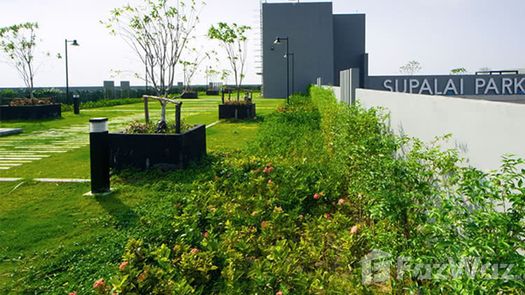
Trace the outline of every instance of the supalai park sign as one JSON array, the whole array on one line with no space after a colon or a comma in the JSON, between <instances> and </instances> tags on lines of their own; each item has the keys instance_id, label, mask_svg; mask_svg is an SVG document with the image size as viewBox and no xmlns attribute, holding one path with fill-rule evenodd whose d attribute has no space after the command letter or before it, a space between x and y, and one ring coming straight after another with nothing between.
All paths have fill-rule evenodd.
<instances>
[{"instance_id":1,"label":"supalai park sign","mask_svg":"<svg viewBox=\"0 0 525 295\"><path fill-rule=\"evenodd\" d=\"M492 96L499 95L525 95L525 75L506 75L478 75L416 76L369 76L366 82L365 88L395 92L399 92L434 95L449 95L453 96L470 95L488 95Z\"/></svg>"}]
</instances>

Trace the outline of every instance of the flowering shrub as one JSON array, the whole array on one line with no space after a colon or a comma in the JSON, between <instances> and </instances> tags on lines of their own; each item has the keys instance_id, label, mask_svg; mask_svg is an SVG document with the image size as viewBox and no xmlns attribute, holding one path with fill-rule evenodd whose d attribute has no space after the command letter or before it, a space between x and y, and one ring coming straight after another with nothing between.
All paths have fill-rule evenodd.
<instances>
[{"instance_id":1,"label":"flowering shrub","mask_svg":"<svg viewBox=\"0 0 525 295\"><path fill-rule=\"evenodd\" d=\"M522 280L488 280L463 276L450 279L420 279L409 272L405 277L392 276L387 280L373 284L364 284L362 260L375 248L397 257L409 257L429 263L474 256L515 264L518 276L525 268L525 262L517 250L523 249L523 224L525 208L524 170L517 168L524 162L511 158L505 159L501 171L486 173L463 167L456 151L444 151L437 146L426 146L417 141L398 137L389 132L379 111L337 104L330 92L313 87L312 98L295 97L286 108L266 118L253 145L246 152L217 159L211 164L211 174L194 182L192 188L174 201L170 219L172 231L151 244L139 239L130 239L121 263L115 265L115 273L106 292L138 294L292 294L419 293L446 292L456 293L517 292L522 288ZM507 201L514 205L501 212L494 209ZM394 263L388 273L395 273L398 267Z\"/></svg>"}]
</instances>

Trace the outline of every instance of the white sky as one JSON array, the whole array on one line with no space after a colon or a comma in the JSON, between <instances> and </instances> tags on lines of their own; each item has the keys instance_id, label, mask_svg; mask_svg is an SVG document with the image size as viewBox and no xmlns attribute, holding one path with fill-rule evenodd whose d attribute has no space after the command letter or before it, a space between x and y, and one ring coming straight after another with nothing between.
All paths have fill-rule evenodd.
<instances>
[{"instance_id":1,"label":"white sky","mask_svg":"<svg viewBox=\"0 0 525 295\"><path fill-rule=\"evenodd\" d=\"M494 69L525 68L525 35L522 30L525 26L525 1L518 0L334 0L334 13L367 13L367 50L370 55L370 74L399 74L398 68L410 60L417 60L423 65L423 74L447 74L451 68L464 67L473 72L484 66ZM78 40L81 46L69 48L69 70L71 86L99 86L105 80L130 80L133 85L142 85L141 81L134 78L134 73L144 73L133 51L118 37L112 35L98 22L108 17L111 9L130 3L135 3L139 0L0 0L0 27L28 21L39 23L39 51L52 53L52 58L41 58L35 86L40 87L65 86L65 67L63 59L59 60L54 57L59 52L63 55L65 38ZM200 40L205 48L215 48L216 44L208 40L204 35L209 26L220 21L233 22L252 26L246 83L261 83L256 73L260 71L256 66L259 43L259 0L209 0L201 15ZM15 69L4 63L0 63L0 87L24 86ZM204 74L195 79L194 84L204 84ZM113 70L123 71L116 77ZM0 60L6 61L3 55Z\"/></svg>"}]
</instances>

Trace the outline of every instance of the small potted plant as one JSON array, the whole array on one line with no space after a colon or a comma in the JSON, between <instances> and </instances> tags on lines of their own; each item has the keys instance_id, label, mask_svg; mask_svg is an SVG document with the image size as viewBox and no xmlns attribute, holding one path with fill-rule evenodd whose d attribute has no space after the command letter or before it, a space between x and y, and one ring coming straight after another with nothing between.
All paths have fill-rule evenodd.
<instances>
[{"instance_id":1,"label":"small potted plant","mask_svg":"<svg viewBox=\"0 0 525 295\"><path fill-rule=\"evenodd\" d=\"M251 27L234 24L230 25L222 22L214 26L209 29L208 33L209 39L218 40L225 50L235 81L236 99L232 101L231 96L232 89L227 88L223 88L222 93L222 104L219 105L219 119L250 119L255 118L256 114L255 105L252 100L252 92L246 92L244 99L241 101L241 88L244 77L245 65L247 54L246 55L247 41L246 33ZM228 95L228 101L224 100L226 92Z\"/></svg>"},{"instance_id":2,"label":"small potted plant","mask_svg":"<svg viewBox=\"0 0 525 295\"><path fill-rule=\"evenodd\" d=\"M201 4L183 0L173 2L167 1L154 1L142 0L133 5L127 5L112 10L109 19L102 23L113 33L117 33L125 39L136 52L137 56L144 64L146 69L146 80L151 86L156 96L145 96L145 124L127 128L127 132L109 134L110 156L110 163L113 168L118 169L129 167L144 169L155 167L184 168L192 161L203 157L206 153L206 130L204 125L189 126L185 129L180 117L182 103L168 98L168 94L174 90L174 82L177 66L184 63L181 57L194 56L193 52L188 54L188 43L194 38L195 30L199 21L198 14ZM152 125L149 120L148 103L149 98L159 101L161 105L161 120L156 124ZM175 104L176 112L175 124L170 124L166 119L166 108L169 103ZM192 59L187 59L191 65L186 67L187 71L195 67L196 62Z\"/></svg>"},{"instance_id":3,"label":"small potted plant","mask_svg":"<svg viewBox=\"0 0 525 295\"><path fill-rule=\"evenodd\" d=\"M29 22L0 28L0 50L6 54L10 63L18 72L26 85L29 94L29 98L20 98L11 100L8 105L0 105L0 121L11 120L31 120L55 118L61 117L61 108L60 104L56 104L50 99L35 99L34 94L34 80L36 71L34 63L37 44L37 39L36 32L38 28L38 24Z\"/></svg>"},{"instance_id":4,"label":"small potted plant","mask_svg":"<svg viewBox=\"0 0 525 295\"><path fill-rule=\"evenodd\" d=\"M117 170L125 168L133 168L143 170L156 167L167 169L179 169L187 167L191 162L199 160L206 155L206 130L205 125L188 125L183 123L181 119L181 109L182 103L171 99L153 96L144 96L145 102L145 112L146 122L142 123L137 121L132 123L122 133L109 133L110 159L110 166ZM153 124L149 121L148 104L149 99L158 100L161 104L161 119L157 124ZM169 123L166 119L166 107L169 102L175 104L176 115L175 116L175 123Z\"/></svg>"}]
</instances>

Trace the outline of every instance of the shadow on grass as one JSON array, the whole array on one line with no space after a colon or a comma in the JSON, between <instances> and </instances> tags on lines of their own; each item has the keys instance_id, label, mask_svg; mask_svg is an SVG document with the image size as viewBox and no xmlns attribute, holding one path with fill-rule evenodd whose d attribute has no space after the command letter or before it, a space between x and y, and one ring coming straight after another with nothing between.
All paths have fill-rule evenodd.
<instances>
[{"instance_id":1,"label":"shadow on grass","mask_svg":"<svg viewBox=\"0 0 525 295\"><path fill-rule=\"evenodd\" d=\"M136 225L140 217L127 205L122 202L119 198L119 192L115 192L107 196L97 196L95 199L107 213L115 219L117 227L124 228L128 228Z\"/></svg>"},{"instance_id":2,"label":"shadow on grass","mask_svg":"<svg viewBox=\"0 0 525 295\"><path fill-rule=\"evenodd\" d=\"M55 118L35 119L19 120L21 119L11 120L6 120L4 119L0 121L0 123L19 124L25 124L30 123L34 124L39 123L45 123L49 122L62 121L66 119L62 116L61 117Z\"/></svg>"},{"instance_id":3,"label":"shadow on grass","mask_svg":"<svg viewBox=\"0 0 525 295\"><path fill-rule=\"evenodd\" d=\"M223 119L224 121L224 123L237 123L252 124L256 124L264 122L264 119L266 115L262 114L258 114L254 119Z\"/></svg>"},{"instance_id":4,"label":"shadow on grass","mask_svg":"<svg viewBox=\"0 0 525 295\"><path fill-rule=\"evenodd\" d=\"M131 184L137 186L145 185L161 181L168 181L179 184L190 184L196 181L208 179L213 175L213 170L214 164L220 161L223 157L223 155L213 153L207 155L202 159L191 164L185 169L170 170L158 168L155 168L144 171L133 169L126 169L119 171L112 171L112 183L119 184Z\"/></svg>"}]
</instances>

